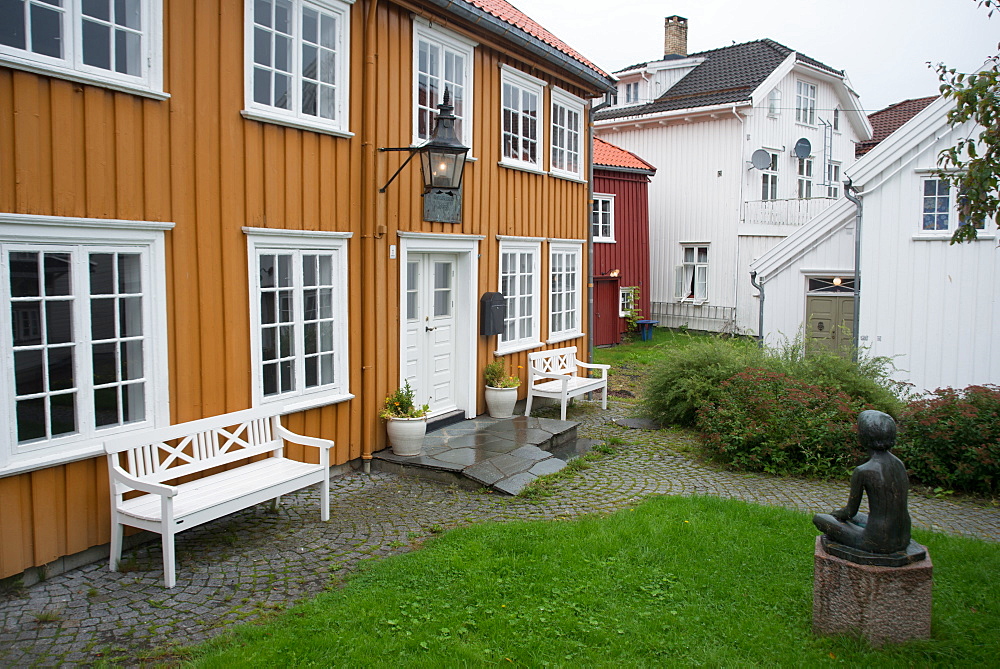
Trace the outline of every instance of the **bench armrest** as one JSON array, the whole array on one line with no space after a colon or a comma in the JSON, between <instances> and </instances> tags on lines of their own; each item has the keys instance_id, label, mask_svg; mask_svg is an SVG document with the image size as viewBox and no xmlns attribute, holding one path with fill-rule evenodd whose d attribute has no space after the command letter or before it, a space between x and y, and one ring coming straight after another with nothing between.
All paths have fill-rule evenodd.
<instances>
[{"instance_id":1,"label":"bench armrest","mask_svg":"<svg viewBox=\"0 0 1000 669\"><path fill-rule=\"evenodd\" d=\"M315 447L328 450L334 447L335 442L331 440L320 438L300 435L289 430L278 422L277 431L279 436L288 441L302 445Z\"/></svg>"},{"instance_id":2,"label":"bench armrest","mask_svg":"<svg viewBox=\"0 0 1000 669\"><path fill-rule=\"evenodd\" d=\"M601 370L601 374L598 378L602 379L606 378L611 366L607 364L586 363L578 360L576 363L579 367L590 369L596 369Z\"/></svg>"},{"instance_id":3,"label":"bench armrest","mask_svg":"<svg viewBox=\"0 0 1000 669\"><path fill-rule=\"evenodd\" d=\"M126 485L133 489L152 494L156 494L166 497L173 497L177 495L178 489L174 486L149 482L136 477L128 473L117 464L113 462L111 470L111 474L114 482L118 482Z\"/></svg>"}]
</instances>

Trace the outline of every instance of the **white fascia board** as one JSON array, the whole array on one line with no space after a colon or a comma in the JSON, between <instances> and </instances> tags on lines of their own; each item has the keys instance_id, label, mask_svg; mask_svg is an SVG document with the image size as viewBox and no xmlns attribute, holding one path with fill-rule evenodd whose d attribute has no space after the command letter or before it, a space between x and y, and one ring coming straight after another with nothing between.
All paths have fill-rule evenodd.
<instances>
[{"instance_id":1,"label":"white fascia board","mask_svg":"<svg viewBox=\"0 0 1000 669\"><path fill-rule=\"evenodd\" d=\"M796 63L795 56L795 52L791 52L782 63L773 70L760 84L751 94L751 99L755 107L766 102L767 94L780 83L782 79L792 71Z\"/></svg>"},{"instance_id":2,"label":"white fascia board","mask_svg":"<svg viewBox=\"0 0 1000 669\"><path fill-rule=\"evenodd\" d=\"M908 151L927 139L947 130L947 114L954 104L952 100L941 97L937 99L891 134L884 140L844 171L863 192L866 183L886 169Z\"/></svg>"},{"instance_id":3,"label":"white fascia board","mask_svg":"<svg viewBox=\"0 0 1000 669\"><path fill-rule=\"evenodd\" d=\"M630 126L650 124L655 124L661 121L674 121L686 117L701 117L713 114L728 114L722 118L733 118L732 111L752 107L752 101L745 101L677 110L673 110L644 115L624 117L594 121L595 128L607 128L615 126Z\"/></svg>"},{"instance_id":4,"label":"white fascia board","mask_svg":"<svg viewBox=\"0 0 1000 669\"><path fill-rule=\"evenodd\" d=\"M805 253L814 248L838 231L855 220L855 205L846 198L842 198L819 214L751 263L750 269L758 273L759 281L765 282Z\"/></svg>"}]
</instances>

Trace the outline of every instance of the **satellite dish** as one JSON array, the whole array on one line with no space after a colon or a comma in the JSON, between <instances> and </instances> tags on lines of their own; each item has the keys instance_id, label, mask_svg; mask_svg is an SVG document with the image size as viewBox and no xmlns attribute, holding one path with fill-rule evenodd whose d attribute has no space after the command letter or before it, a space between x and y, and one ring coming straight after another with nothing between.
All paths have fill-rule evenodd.
<instances>
[{"instance_id":1,"label":"satellite dish","mask_svg":"<svg viewBox=\"0 0 1000 669\"><path fill-rule=\"evenodd\" d=\"M809 157L811 154L811 144L809 140L805 138L800 138L794 146L793 153L797 158L802 159Z\"/></svg>"},{"instance_id":2,"label":"satellite dish","mask_svg":"<svg viewBox=\"0 0 1000 669\"><path fill-rule=\"evenodd\" d=\"M761 170L769 168L771 164L771 156L770 152L764 149L756 149L751 156L751 162L754 168Z\"/></svg>"}]
</instances>

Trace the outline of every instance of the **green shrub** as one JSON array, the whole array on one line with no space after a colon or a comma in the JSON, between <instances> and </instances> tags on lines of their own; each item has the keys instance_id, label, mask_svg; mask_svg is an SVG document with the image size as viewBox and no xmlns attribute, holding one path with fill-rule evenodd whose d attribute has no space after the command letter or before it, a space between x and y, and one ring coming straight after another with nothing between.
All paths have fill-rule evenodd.
<instances>
[{"instance_id":1,"label":"green shrub","mask_svg":"<svg viewBox=\"0 0 1000 669\"><path fill-rule=\"evenodd\" d=\"M930 397L910 402L902 412L897 453L917 480L929 486L960 491L993 495L1000 492L1000 387L993 385L971 386L961 391L949 388L936 390Z\"/></svg>"},{"instance_id":2,"label":"green shrub","mask_svg":"<svg viewBox=\"0 0 1000 669\"><path fill-rule=\"evenodd\" d=\"M763 354L760 349L745 342L726 340L716 337L695 340L687 346L664 349L662 357L655 362L644 392L643 407L646 414L661 423L693 427L698 408L716 397L722 382L745 369L763 364Z\"/></svg>"},{"instance_id":3,"label":"green shrub","mask_svg":"<svg viewBox=\"0 0 1000 669\"><path fill-rule=\"evenodd\" d=\"M858 413L865 408L864 403L840 391L826 389L771 370L752 368L740 372L721 383L713 401L702 406L697 413L697 427L701 431L704 445L710 456L736 469L765 472L782 475L841 476L864 459L864 453L857 442L856 421Z\"/></svg>"},{"instance_id":4,"label":"green shrub","mask_svg":"<svg viewBox=\"0 0 1000 669\"><path fill-rule=\"evenodd\" d=\"M835 353L817 352L804 357L800 338L777 349L760 349L745 341L711 337L696 341L683 348L666 349L654 366L645 390L643 406L648 416L664 424L694 426L697 409L717 399L721 384L738 373L750 368L767 369L831 391L841 391L870 408L880 410L897 417L903 404L896 395L901 389L891 379L892 364L889 358L860 355L858 364Z\"/></svg>"}]
</instances>

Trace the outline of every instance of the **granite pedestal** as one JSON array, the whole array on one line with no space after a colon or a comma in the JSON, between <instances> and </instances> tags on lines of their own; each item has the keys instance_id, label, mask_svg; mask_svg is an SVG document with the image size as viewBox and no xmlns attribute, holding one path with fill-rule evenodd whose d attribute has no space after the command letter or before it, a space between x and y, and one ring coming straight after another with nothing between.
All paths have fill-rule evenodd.
<instances>
[{"instance_id":1,"label":"granite pedestal","mask_svg":"<svg viewBox=\"0 0 1000 669\"><path fill-rule=\"evenodd\" d=\"M932 584L932 563L928 552L924 559L904 566L892 567L857 564L830 554L825 550L819 535L815 541L814 564L813 632L822 635L845 634L857 634L868 640L872 646L879 647L886 643L897 643L913 639L928 638L931 632Z\"/></svg>"}]
</instances>

